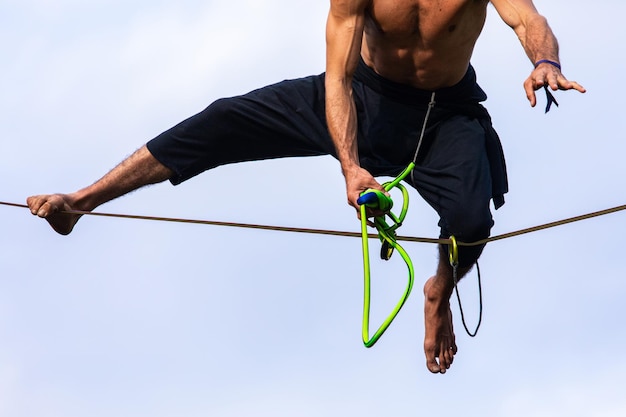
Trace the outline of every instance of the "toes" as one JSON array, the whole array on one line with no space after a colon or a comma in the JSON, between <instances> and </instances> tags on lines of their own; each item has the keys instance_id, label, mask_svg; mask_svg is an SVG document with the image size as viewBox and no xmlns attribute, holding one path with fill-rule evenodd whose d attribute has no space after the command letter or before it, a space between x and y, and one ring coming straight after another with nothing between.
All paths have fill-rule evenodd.
<instances>
[{"instance_id":1,"label":"toes","mask_svg":"<svg viewBox=\"0 0 626 417\"><path fill-rule=\"evenodd\" d=\"M31 213L40 217L45 218L59 211L63 206L63 201L57 201L59 200L56 196L43 195L39 196L34 196L27 198L27 204L30 209Z\"/></svg>"},{"instance_id":2,"label":"toes","mask_svg":"<svg viewBox=\"0 0 626 417\"><path fill-rule=\"evenodd\" d=\"M62 235L70 234L73 229L80 216L80 215L65 212L72 209L72 201L69 196L61 194L54 194L52 195L40 195L27 198L27 204L32 214L46 219L52 228L58 233Z\"/></svg>"},{"instance_id":3,"label":"toes","mask_svg":"<svg viewBox=\"0 0 626 417\"><path fill-rule=\"evenodd\" d=\"M29 207L32 214L41 217L46 217L49 213L51 209L51 206L46 196L35 196L27 198L27 204Z\"/></svg>"},{"instance_id":4,"label":"toes","mask_svg":"<svg viewBox=\"0 0 626 417\"><path fill-rule=\"evenodd\" d=\"M437 360L437 356L436 348L432 347L427 347L425 343L424 350L426 358L426 365L428 369L431 373L438 373L442 370Z\"/></svg>"},{"instance_id":5,"label":"toes","mask_svg":"<svg viewBox=\"0 0 626 417\"><path fill-rule=\"evenodd\" d=\"M45 201L40 207L36 214L38 216L42 218L46 218L47 217L51 214L56 212L57 210L56 206L52 205L49 201Z\"/></svg>"},{"instance_id":6,"label":"toes","mask_svg":"<svg viewBox=\"0 0 626 417\"><path fill-rule=\"evenodd\" d=\"M440 352L439 357L440 372L443 374L449 369L453 361L454 356L452 351L453 350L448 347L442 347Z\"/></svg>"},{"instance_id":7,"label":"toes","mask_svg":"<svg viewBox=\"0 0 626 417\"><path fill-rule=\"evenodd\" d=\"M50 209L50 204L46 202L47 203L42 204L38 210L37 209L36 215L42 218L44 218L48 216Z\"/></svg>"},{"instance_id":8,"label":"toes","mask_svg":"<svg viewBox=\"0 0 626 417\"><path fill-rule=\"evenodd\" d=\"M446 360L447 368L449 369L453 362L454 361L455 349L453 346L451 346L447 348L445 353L444 356Z\"/></svg>"},{"instance_id":9,"label":"toes","mask_svg":"<svg viewBox=\"0 0 626 417\"><path fill-rule=\"evenodd\" d=\"M32 196L27 198L27 204L30 210L33 215L37 215L42 205L42 200L40 196Z\"/></svg>"},{"instance_id":10,"label":"toes","mask_svg":"<svg viewBox=\"0 0 626 417\"><path fill-rule=\"evenodd\" d=\"M434 358L432 359L427 359L427 367L430 372L435 374L438 373L439 373L443 370ZM442 372L445 373L445 370Z\"/></svg>"},{"instance_id":11,"label":"toes","mask_svg":"<svg viewBox=\"0 0 626 417\"><path fill-rule=\"evenodd\" d=\"M452 364L457 350L456 344L450 345L442 345L438 353L435 349L425 349L426 355L426 366L431 373L436 373L445 374Z\"/></svg>"}]
</instances>

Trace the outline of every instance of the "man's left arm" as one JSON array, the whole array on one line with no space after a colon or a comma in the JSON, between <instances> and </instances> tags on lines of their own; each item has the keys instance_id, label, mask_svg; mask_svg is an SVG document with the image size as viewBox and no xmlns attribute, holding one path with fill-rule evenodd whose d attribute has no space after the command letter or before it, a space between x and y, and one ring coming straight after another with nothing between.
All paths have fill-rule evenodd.
<instances>
[{"instance_id":1,"label":"man's left arm","mask_svg":"<svg viewBox=\"0 0 626 417\"><path fill-rule=\"evenodd\" d=\"M524 83L526 94L531 106L535 106L537 102L535 91L548 85L553 91L572 89L583 93L587 90L575 81L570 81L561 73L558 43L556 38L549 26L546 18L539 14L531 0L490 0L505 23L515 31L527 55L535 67Z\"/></svg>"}]
</instances>

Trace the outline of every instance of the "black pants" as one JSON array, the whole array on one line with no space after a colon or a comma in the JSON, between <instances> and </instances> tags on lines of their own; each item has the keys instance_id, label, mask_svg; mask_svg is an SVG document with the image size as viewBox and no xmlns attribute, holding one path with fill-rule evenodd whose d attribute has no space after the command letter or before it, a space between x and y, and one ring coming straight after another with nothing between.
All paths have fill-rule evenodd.
<instances>
[{"instance_id":1,"label":"black pants","mask_svg":"<svg viewBox=\"0 0 626 417\"><path fill-rule=\"evenodd\" d=\"M158 161L175 172L170 182L178 184L208 169L230 163L294 156L337 155L327 129L325 115L324 74L316 76L285 81L253 91L243 96L217 100L203 111L158 136L147 144L149 150ZM475 76L471 67L464 80L456 86L436 91L436 102L414 172L407 180L440 215L441 237L456 236L459 241L470 242L488 237L493 223L489 205L491 199L496 198L491 171L497 171L499 183L506 182L506 173L494 169L487 141L495 134L490 124L485 128L486 111L474 111L486 97L475 81ZM353 88L358 115L358 143L361 165L375 176L396 176L412 161L423 124L430 93L388 81L374 73L361 62L354 79ZM477 260L483 247L460 248L460 266L469 266Z\"/></svg>"}]
</instances>

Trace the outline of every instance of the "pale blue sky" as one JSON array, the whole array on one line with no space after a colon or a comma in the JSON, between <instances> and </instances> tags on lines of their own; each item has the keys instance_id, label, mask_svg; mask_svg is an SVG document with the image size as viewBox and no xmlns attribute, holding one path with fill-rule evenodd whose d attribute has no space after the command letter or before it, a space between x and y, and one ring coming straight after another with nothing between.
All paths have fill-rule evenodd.
<instances>
[{"instance_id":1,"label":"pale blue sky","mask_svg":"<svg viewBox=\"0 0 626 417\"><path fill-rule=\"evenodd\" d=\"M452 370L444 376L429 374L424 365L421 285L435 268L436 248L426 244L406 244L416 266L417 287L399 317L375 348L365 350L360 339L362 280L360 244L354 239L86 217L71 236L61 238L25 210L0 206L3 230L0 243L0 417L173 416L408 416L423 415L538 416L624 416L626 403L621 392L626 361L621 354L626 338L623 322L625 287L621 243L626 214L618 214L490 244L481 261L486 312L479 337L471 340L462 331L454 302L459 351ZM164 2L1 0L0 5L0 127L1 200L22 203L31 193L68 192L91 183L146 141L220 97L239 94L273 82L321 72L324 66L324 31L327 3L310 0ZM511 190L505 206L495 214L495 234L624 204L622 81L624 72L624 2L604 1L602 9L582 0L564 1L535 1L559 37L564 74L588 87L588 94L556 93L561 106L544 116L542 94L537 108L530 109L521 86L531 67L512 31L504 25L492 8L473 61L507 155ZM359 225L345 199L339 165L329 157L242 164L216 169L175 188L166 183L143 190L99 208L104 211L358 231ZM374 320L387 313L404 284L406 270L399 257L375 269ZM436 214L412 192L411 210L401 234L436 237ZM476 306L474 275L460 285L470 322L474 322Z\"/></svg>"}]
</instances>

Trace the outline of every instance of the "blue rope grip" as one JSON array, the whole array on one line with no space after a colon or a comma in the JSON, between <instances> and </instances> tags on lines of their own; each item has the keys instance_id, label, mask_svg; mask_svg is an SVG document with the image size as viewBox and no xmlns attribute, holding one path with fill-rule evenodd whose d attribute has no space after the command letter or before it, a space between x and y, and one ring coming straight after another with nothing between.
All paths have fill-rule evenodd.
<instances>
[{"instance_id":1,"label":"blue rope grip","mask_svg":"<svg viewBox=\"0 0 626 417\"><path fill-rule=\"evenodd\" d=\"M450 265L454 268L458 267L459 263L459 259L458 246L456 238L453 234L448 238L450 239L450 243L448 247L449 259Z\"/></svg>"},{"instance_id":2,"label":"blue rope grip","mask_svg":"<svg viewBox=\"0 0 626 417\"><path fill-rule=\"evenodd\" d=\"M544 91L546 92L547 102L545 110L545 114L549 112L553 103L558 107L559 105L551 92L549 91L548 86L544 85ZM541 64L545 63L551 65L555 67L561 72L561 65L557 62L546 59L543 59L536 62L533 67L537 68Z\"/></svg>"},{"instance_id":3,"label":"blue rope grip","mask_svg":"<svg viewBox=\"0 0 626 417\"><path fill-rule=\"evenodd\" d=\"M390 210L393 206L393 202L391 198L383 193L382 191L373 189L368 189L357 199L357 204L361 205L365 205L367 207L381 210L386 212Z\"/></svg>"}]
</instances>

